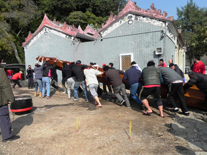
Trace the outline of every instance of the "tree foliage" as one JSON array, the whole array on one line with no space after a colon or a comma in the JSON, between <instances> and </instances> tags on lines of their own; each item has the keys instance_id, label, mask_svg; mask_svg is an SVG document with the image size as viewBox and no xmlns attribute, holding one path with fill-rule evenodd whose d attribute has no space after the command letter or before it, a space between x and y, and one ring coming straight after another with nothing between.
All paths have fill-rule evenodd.
<instances>
[{"instance_id":1,"label":"tree foliage","mask_svg":"<svg viewBox=\"0 0 207 155\"><path fill-rule=\"evenodd\" d=\"M190 63L192 64L194 55L196 55L198 54L202 56L205 54L202 48L199 47L200 41L199 35L203 34L205 22L206 20L206 9L202 8L200 8L192 1L194 0L190 0L184 7L181 7L181 9L177 8L177 12L178 20L174 22L177 26L177 27L181 28L184 41L187 48L187 58L188 58Z\"/></svg>"},{"instance_id":2,"label":"tree foliage","mask_svg":"<svg viewBox=\"0 0 207 155\"><path fill-rule=\"evenodd\" d=\"M34 32L40 24L45 13L51 19L55 19L61 22L65 22L70 25L74 25L77 27L80 25L83 29L89 24L93 26L96 29L101 28L102 23L106 22L111 11L115 14L122 10L126 3L126 0L4 0L0 2L0 51L7 63L24 63L24 52L21 46L27 36L29 31Z\"/></svg>"}]
</instances>

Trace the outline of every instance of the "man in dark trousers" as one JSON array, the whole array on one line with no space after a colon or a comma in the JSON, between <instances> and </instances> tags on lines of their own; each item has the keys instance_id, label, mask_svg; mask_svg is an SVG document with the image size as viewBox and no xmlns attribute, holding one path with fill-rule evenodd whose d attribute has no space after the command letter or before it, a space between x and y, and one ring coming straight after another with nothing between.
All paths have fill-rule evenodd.
<instances>
[{"instance_id":1,"label":"man in dark trousers","mask_svg":"<svg viewBox=\"0 0 207 155\"><path fill-rule=\"evenodd\" d=\"M158 108L160 112L160 117L164 117L163 110L163 105L162 100L160 96L161 78L160 70L159 69L155 67L155 65L154 61L150 61L147 63L147 67L145 67L142 71L142 79L143 83L141 92L140 93L140 99L147 110L142 112L145 115L149 115L152 113L152 109L150 108L149 103L147 99L147 98L149 95L153 95L153 97L157 104Z\"/></svg>"},{"instance_id":2,"label":"man in dark trousers","mask_svg":"<svg viewBox=\"0 0 207 155\"><path fill-rule=\"evenodd\" d=\"M14 97L10 84L9 79L7 77L3 67L1 64L3 61L2 57L0 55L0 126L2 138L2 142L5 142L15 140L21 137L12 134L11 127L11 122L9 114L8 105L14 102Z\"/></svg>"},{"instance_id":3,"label":"man in dark trousers","mask_svg":"<svg viewBox=\"0 0 207 155\"><path fill-rule=\"evenodd\" d=\"M189 72L188 76L189 76L190 79L189 80L184 86L184 90L188 89L188 88L193 86L194 85L199 88L199 90L206 94L205 101L205 105L207 110L207 75L200 73L193 72Z\"/></svg>"},{"instance_id":4,"label":"man in dark trousers","mask_svg":"<svg viewBox=\"0 0 207 155\"><path fill-rule=\"evenodd\" d=\"M176 113L178 110L178 109L174 100L173 95L176 94L177 94L178 97L180 102L182 111L184 115L188 116L189 114L188 109L186 105L184 96L183 81L182 77L176 72L173 70L167 67L161 67L160 69L162 77L163 77L164 81L164 82L168 87L167 99L170 104L172 104L173 108L173 109Z\"/></svg>"},{"instance_id":5,"label":"man in dark trousers","mask_svg":"<svg viewBox=\"0 0 207 155\"><path fill-rule=\"evenodd\" d=\"M124 74L124 72L122 71L111 68L108 67L110 66L105 66L104 69L106 76L110 81L112 84L114 93L118 100L121 106L125 101L126 103L126 107L130 108L130 104L126 93L125 85L124 85L120 76L120 74ZM121 91L122 95L123 94L124 98L124 100L120 94Z\"/></svg>"},{"instance_id":6,"label":"man in dark trousers","mask_svg":"<svg viewBox=\"0 0 207 155\"><path fill-rule=\"evenodd\" d=\"M66 64L64 61L62 71L62 83L63 89L63 93L67 93L67 89L65 84L68 78L67 79L66 74L68 73L63 71L67 66L67 62Z\"/></svg>"},{"instance_id":7,"label":"man in dark trousers","mask_svg":"<svg viewBox=\"0 0 207 155\"><path fill-rule=\"evenodd\" d=\"M84 77L83 69L89 67L86 65L81 65L81 61L79 60L77 60L76 63L76 65L72 67L72 71L71 69L73 76L74 74L75 79L74 90L74 101L78 101L79 100L78 97L79 99L78 94L78 89L80 85L82 86L85 96L85 101L88 102L88 96L87 89L85 81L85 75Z\"/></svg>"},{"instance_id":8,"label":"man in dark trousers","mask_svg":"<svg viewBox=\"0 0 207 155\"><path fill-rule=\"evenodd\" d=\"M128 82L128 83L130 87L131 98L134 99L137 103L141 104L143 103L139 100L139 96L138 98L140 90L141 89L139 89L141 85L140 81L141 77L141 71L134 66L137 63L134 61L132 62L131 63L131 68L125 71L124 75L124 79L129 81ZM137 95L138 93L138 96Z\"/></svg>"},{"instance_id":9,"label":"man in dark trousers","mask_svg":"<svg viewBox=\"0 0 207 155\"><path fill-rule=\"evenodd\" d=\"M34 84L33 75L34 70L32 69L31 65L28 65L27 73L28 83L28 89L33 89Z\"/></svg>"}]
</instances>

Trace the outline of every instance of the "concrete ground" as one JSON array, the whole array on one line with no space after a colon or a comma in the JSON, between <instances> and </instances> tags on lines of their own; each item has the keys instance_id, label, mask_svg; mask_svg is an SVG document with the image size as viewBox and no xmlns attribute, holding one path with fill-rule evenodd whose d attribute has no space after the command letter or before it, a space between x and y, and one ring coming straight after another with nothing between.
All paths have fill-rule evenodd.
<instances>
[{"instance_id":1,"label":"concrete ground","mask_svg":"<svg viewBox=\"0 0 207 155\"><path fill-rule=\"evenodd\" d=\"M81 154L86 155L90 154L101 155L157 155L207 155L207 119L206 112L201 110L189 107L190 116L185 116L180 113L171 112L171 108L166 106L166 101L163 99L164 107L164 112L165 118L159 117L159 112L156 105L153 100L149 97L150 104L154 112L149 116L143 115L139 105L134 101L130 99L131 108L117 105L111 95L104 94L101 98L102 108L97 109L93 103L92 97L90 102L85 102L83 93L79 95L80 99L78 103L67 99L67 94L52 89L51 94L51 99L42 98L33 96L34 90L25 87L13 89L15 96L29 95L33 97L33 109L30 113L19 115L15 115L11 114L13 133L20 135L20 139L10 142L0 144L0 155L26 155L30 154L45 155L64 155ZM129 122L132 121L131 136L129 140ZM78 133L76 130L78 126Z\"/></svg>"}]
</instances>

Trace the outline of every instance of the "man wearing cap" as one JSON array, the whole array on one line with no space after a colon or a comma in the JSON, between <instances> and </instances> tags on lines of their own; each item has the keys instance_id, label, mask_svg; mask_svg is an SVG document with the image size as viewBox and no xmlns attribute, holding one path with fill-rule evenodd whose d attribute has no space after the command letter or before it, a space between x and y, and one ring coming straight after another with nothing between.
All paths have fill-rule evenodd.
<instances>
[{"instance_id":1,"label":"man wearing cap","mask_svg":"<svg viewBox=\"0 0 207 155\"><path fill-rule=\"evenodd\" d=\"M162 77L163 77L165 85L168 86L167 99L168 103L170 103L173 107L173 111L177 112L178 110L176 103L173 97L175 93L178 96L180 103L183 114L187 116L189 115L188 109L186 105L184 96L183 81L182 77L176 72L173 70L167 67L161 67L160 69Z\"/></svg>"},{"instance_id":2,"label":"man wearing cap","mask_svg":"<svg viewBox=\"0 0 207 155\"><path fill-rule=\"evenodd\" d=\"M182 77L183 81L184 82L185 82L185 78L183 73L181 69L175 64L174 63L170 63L169 65L170 66L168 67L172 69L176 72Z\"/></svg>"},{"instance_id":3,"label":"man wearing cap","mask_svg":"<svg viewBox=\"0 0 207 155\"><path fill-rule=\"evenodd\" d=\"M10 83L7 77L3 67L1 64L3 61L2 57L0 55L0 126L2 138L2 142L5 142L15 140L21 137L12 134L11 127L11 122L9 114L8 105L14 102L14 96L11 88Z\"/></svg>"},{"instance_id":4,"label":"man wearing cap","mask_svg":"<svg viewBox=\"0 0 207 155\"><path fill-rule=\"evenodd\" d=\"M12 81L14 82L13 88L15 88L16 83L19 87L23 87L19 84L21 83L18 81L23 79L21 77L22 73L20 70L17 74L16 72L12 77Z\"/></svg>"},{"instance_id":5,"label":"man wearing cap","mask_svg":"<svg viewBox=\"0 0 207 155\"><path fill-rule=\"evenodd\" d=\"M131 61L131 68L125 71L124 78L126 80L128 80L128 83L130 87L130 90L131 96L137 103L141 104L143 103L139 100L139 96L138 98L140 90L141 89L139 89L141 85L140 81L141 77L141 71L137 68L136 63L134 60L132 63ZM137 94L138 94L138 96L136 95Z\"/></svg>"},{"instance_id":6,"label":"man wearing cap","mask_svg":"<svg viewBox=\"0 0 207 155\"><path fill-rule=\"evenodd\" d=\"M71 71L75 78L74 91L74 101L78 101L79 100L78 93L78 89L80 85L82 86L85 96L85 101L88 102L88 98L87 89L85 81L85 77L83 71L83 69L89 67L86 65L81 65L81 61L79 59L78 61L77 59L76 64L72 69Z\"/></svg>"},{"instance_id":7,"label":"man wearing cap","mask_svg":"<svg viewBox=\"0 0 207 155\"><path fill-rule=\"evenodd\" d=\"M86 69L84 69L84 74L86 78L86 82L90 92L93 97L94 98L96 107L102 107L100 100L99 100L97 91L98 89L98 83L97 76L103 74L103 72L101 72L96 69L93 68L95 68L94 64L93 66L90 66Z\"/></svg>"}]
</instances>

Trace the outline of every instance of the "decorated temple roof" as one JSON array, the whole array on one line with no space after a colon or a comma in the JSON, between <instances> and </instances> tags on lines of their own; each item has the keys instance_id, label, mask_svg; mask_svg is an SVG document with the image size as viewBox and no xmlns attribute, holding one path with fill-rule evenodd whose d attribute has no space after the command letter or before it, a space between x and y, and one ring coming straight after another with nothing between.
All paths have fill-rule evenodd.
<instances>
[{"instance_id":1,"label":"decorated temple roof","mask_svg":"<svg viewBox=\"0 0 207 155\"><path fill-rule=\"evenodd\" d=\"M102 29L99 31L103 31L101 30L105 29L112 24L127 14L130 13L138 15L140 15L156 19L161 20L167 21L171 21L172 23L173 19L173 16L167 17L167 13L164 11L163 10L163 14L162 14L160 9L157 10L154 6L154 2L150 7L152 9L149 9L145 10L137 6L136 3L133 3L132 0L128 0L127 4L126 5L122 11L116 16L113 16L113 15L112 11L109 18L106 22L106 24L102 24Z\"/></svg>"},{"instance_id":2,"label":"decorated temple roof","mask_svg":"<svg viewBox=\"0 0 207 155\"><path fill-rule=\"evenodd\" d=\"M154 2L150 7L150 9L145 10L137 6L136 3L133 3L132 0L128 0L128 1L125 7L124 8L118 15L114 16L113 17L113 13L111 13L109 18L106 22L105 24L102 24L102 28L98 32L88 25L87 26L83 32L82 28L80 26L77 28L73 26L75 25L68 25L64 22L65 23L59 23L59 22L55 20L51 21L47 16L46 14L45 14L42 22L38 28L34 33L29 32L29 33L26 39L25 37L25 42L21 45L24 46L36 35L42 30L42 28L46 26L54 29L58 31L62 32L71 36L78 37L88 40L95 40L99 36L99 32L100 32L108 27L117 21L122 18L126 15L130 13L156 19L160 20L165 21L173 22L173 16L167 17L167 14L164 10L162 14L160 9L157 10L154 6Z\"/></svg>"},{"instance_id":3,"label":"decorated temple roof","mask_svg":"<svg viewBox=\"0 0 207 155\"><path fill-rule=\"evenodd\" d=\"M91 40L95 40L98 36L99 35L97 31L96 31L88 25L84 31L83 31L81 27L79 25L78 29L73 25L68 25L64 22L63 24L58 22L59 21L53 20L54 21L49 20L49 19L46 14L45 14L42 22L38 28L33 34L30 31L27 37L26 39L25 37L25 41L22 45L23 47L37 34L42 30L42 28L46 26L54 29L58 31L62 32L71 36L80 37L84 38L85 39Z\"/></svg>"}]
</instances>

